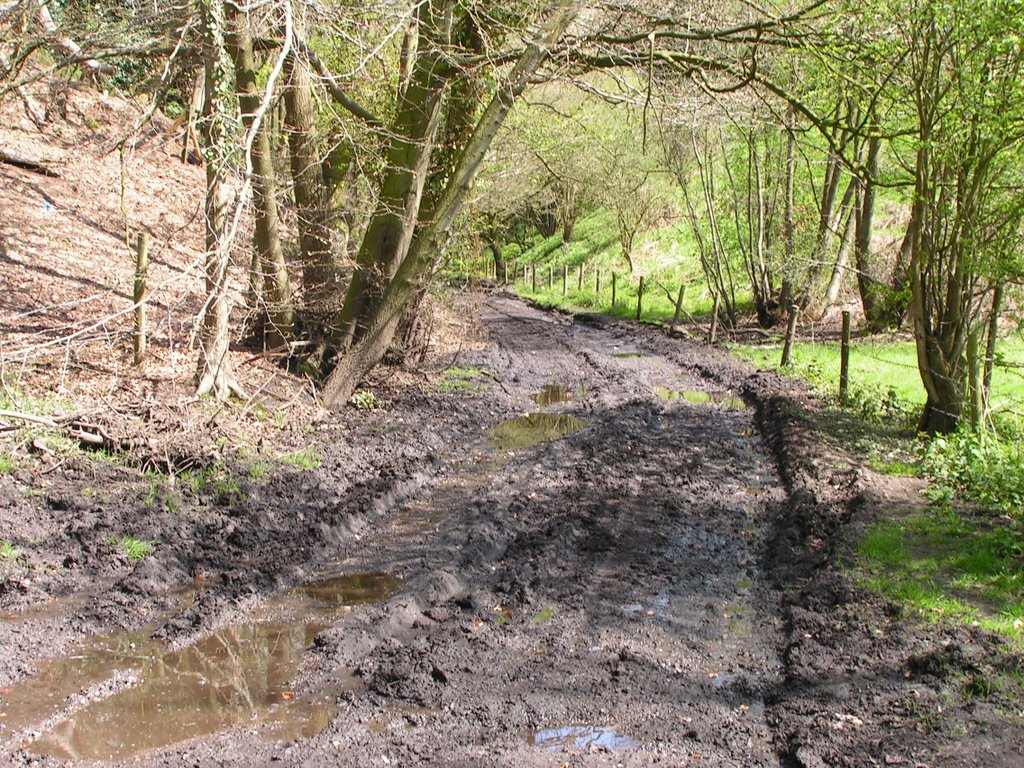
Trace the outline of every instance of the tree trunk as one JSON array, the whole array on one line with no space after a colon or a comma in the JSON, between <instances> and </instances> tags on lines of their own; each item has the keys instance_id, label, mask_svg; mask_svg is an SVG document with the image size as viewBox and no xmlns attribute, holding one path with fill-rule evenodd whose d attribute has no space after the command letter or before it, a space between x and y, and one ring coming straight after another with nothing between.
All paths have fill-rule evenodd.
<instances>
[{"instance_id":1,"label":"tree trunk","mask_svg":"<svg viewBox=\"0 0 1024 768\"><path fill-rule=\"evenodd\" d=\"M294 315L291 299L291 288L279 236L279 222L272 157L265 115L259 115L260 121L255 134L247 137L252 141L249 156L252 168L253 202L255 212L254 253L253 264L258 270L254 283L262 286L261 297L266 309L266 343L271 349L282 347L292 335ZM234 2L228 2L227 9L230 25L225 40L234 62L235 78L242 121L247 133L251 134L261 106L261 96L256 81L256 71L248 20L244 11Z\"/></svg>"},{"instance_id":2,"label":"tree trunk","mask_svg":"<svg viewBox=\"0 0 1024 768\"><path fill-rule=\"evenodd\" d=\"M316 138L314 101L307 63L293 50L285 60L286 85L284 91L285 115L285 127L288 140L290 166L297 212L303 279L303 305L315 312L321 311L334 293L336 280L327 215L326 187L322 167L322 160Z\"/></svg>"},{"instance_id":3,"label":"tree trunk","mask_svg":"<svg viewBox=\"0 0 1024 768\"><path fill-rule=\"evenodd\" d=\"M435 141L440 125L442 98L445 85L443 53L442 49L451 31L451 20L444 10L422 5L419 22L420 38L415 53L412 74L406 87L400 93L396 114L390 132L391 138L386 157L386 170L376 208L357 255L356 267L349 284L339 319L338 330L330 339L330 346L335 354L345 354L367 328L367 320L376 310L389 284L409 251L414 234Z\"/></svg>"},{"instance_id":4,"label":"tree trunk","mask_svg":"<svg viewBox=\"0 0 1024 768\"><path fill-rule=\"evenodd\" d=\"M422 230L400 263L374 310L367 318L364 332L341 360L324 383L324 400L329 407L337 407L346 403L360 379L381 360L391 342L405 306L416 290L423 274L433 263L470 188L489 147L513 104L547 56L547 49L563 32L573 17L572 2L560 0L551 11L538 39L527 44L504 84L500 86L477 122L472 136L460 154L443 193L439 197L432 219Z\"/></svg>"},{"instance_id":5,"label":"tree trunk","mask_svg":"<svg viewBox=\"0 0 1024 768\"><path fill-rule=\"evenodd\" d=\"M919 424L919 431L932 435L953 432L960 421L965 405L963 349L966 339L960 337L959 323L955 321L955 311L936 329L934 314L939 265L935 251L937 234L934 230L939 207L936 202L937 187L944 187L942 171L934 168L930 146L923 140L917 154L915 173L915 201L912 215L911 250L908 275L911 286L910 312L913 323L919 371L927 394L927 400ZM946 256L954 263L957 258Z\"/></svg>"},{"instance_id":6,"label":"tree trunk","mask_svg":"<svg viewBox=\"0 0 1024 768\"><path fill-rule=\"evenodd\" d=\"M495 267L495 278L498 283L504 284L506 279L506 263L503 257L501 243L497 238L493 238L488 241L488 246L492 253Z\"/></svg>"},{"instance_id":7,"label":"tree trunk","mask_svg":"<svg viewBox=\"0 0 1024 768\"><path fill-rule=\"evenodd\" d=\"M224 83L231 78L224 45L224 8L220 0L203 0L200 5L203 40L205 91L201 137L206 171L205 236L206 243L205 276L207 299L204 309L196 378L196 397L212 394L216 399L227 399L232 393L243 394L232 374L229 363L229 309L226 292L230 257L230 241L228 235L230 196L225 185L228 169L224 156L228 135L227 125L233 118L223 101Z\"/></svg>"},{"instance_id":8,"label":"tree trunk","mask_svg":"<svg viewBox=\"0 0 1024 768\"><path fill-rule=\"evenodd\" d=\"M784 212L783 232L786 274L792 275L795 263L795 139L793 128L795 110L791 105L787 112L787 127L785 173ZM779 298L779 311L786 311L795 301L792 277L783 277Z\"/></svg>"},{"instance_id":9,"label":"tree trunk","mask_svg":"<svg viewBox=\"0 0 1024 768\"><path fill-rule=\"evenodd\" d=\"M824 303L825 308L831 307L837 302L848 265L852 245L853 245L855 225L853 219L853 214L851 210L847 215L840 246L833 269L831 279L825 294Z\"/></svg>"},{"instance_id":10,"label":"tree trunk","mask_svg":"<svg viewBox=\"0 0 1024 768\"><path fill-rule=\"evenodd\" d=\"M875 204L877 195L877 179L879 171L879 157L882 141L876 137L869 140L866 173L866 177L860 181L860 189L855 208L854 262L857 276L858 289L866 322L871 332L879 332L892 324L892 318L884 310L885 304L882 293L886 287L877 280L871 247Z\"/></svg>"},{"instance_id":11,"label":"tree trunk","mask_svg":"<svg viewBox=\"0 0 1024 768\"><path fill-rule=\"evenodd\" d=\"M816 286L824 267L826 257L830 250L835 230L834 218L839 186L842 174L838 156L830 151L827 157L826 167L821 196L816 240L812 254L803 293L803 306L806 307L811 301L817 290Z\"/></svg>"}]
</instances>

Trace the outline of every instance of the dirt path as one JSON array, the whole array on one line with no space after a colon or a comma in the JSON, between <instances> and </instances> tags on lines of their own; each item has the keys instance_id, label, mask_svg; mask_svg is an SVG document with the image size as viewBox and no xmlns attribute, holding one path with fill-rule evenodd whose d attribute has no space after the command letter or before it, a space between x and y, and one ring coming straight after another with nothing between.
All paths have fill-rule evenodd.
<instances>
[{"instance_id":1,"label":"dirt path","mask_svg":"<svg viewBox=\"0 0 1024 768\"><path fill-rule=\"evenodd\" d=\"M141 565L104 582L98 573L72 569L74 586L96 593L84 606L68 602L34 617L29 609L0 624L4 680L15 683L29 670L61 677L43 663L42 636L68 645L80 631L125 626L140 632L102 636L82 658L100 658L97 670L34 689L21 682L0 693L0 760L17 764L112 764L120 758L142 766L371 765L505 766L700 765L729 766L915 765L921 755L938 756L948 741L938 726L926 738L903 708L908 697L930 706L941 698L942 680L910 664L939 639L887 620L884 606L856 605L830 565L853 493L854 467L806 440L785 385L700 347L668 339L659 331L597 320L575 322L496 293L481 308L492 342L460 356L469 389L396 397L385 410L334 424L316 438L331 458L315 477L277 476L240 504L160 515L153 537L171 542L170 531L196 525L191 546L166 544ZM963 753L1009 755L1019 731L1011 728ZM191 585L168 596L167 583Z\"/></svg>"},{"instance_id":2,"label":"dirt path","mask_svg":"<svg viewBox=\"0 0 1024 768\"><path fill-rule=\"evenodd\" d=\"M448 469L443 482L408 507L425 522L422 528L406 524L341 563L346 570L383 570L404 575L407 586L393 601L351 621L367 630L397 614L414 620L371 650L347 648L354 629L342 624L326 633L332 641L326 660L358 671L367 689L352 699L325 735L348 755L385 756L395 763L558 765L569 755L585 755L587 765L648 764L657 757L673 765L703 759L718 765L778 765L765 719L762 692L778 673L770 627L762 622L755 551L766 501L776 492L770 460L752 433L752 416L745 409L660 399L659 394L704 390L709 383L692 379L677 365L607 332L563 322L510 300L494 298L485 307L485 321L495 334L497 349L472 363L491 369L513 407L553 417L558 414L587 420L586 426L565 438L508 451L483 437L473 446L473 460ZM570 402L537 408L530 401L546 387L562 387ZM304 760L319 754L316 742L295 747ZM523 438L545 426L535 417L522 425ZM413 598L424 612L401 610Z\"/></svg>"}]
</instances>

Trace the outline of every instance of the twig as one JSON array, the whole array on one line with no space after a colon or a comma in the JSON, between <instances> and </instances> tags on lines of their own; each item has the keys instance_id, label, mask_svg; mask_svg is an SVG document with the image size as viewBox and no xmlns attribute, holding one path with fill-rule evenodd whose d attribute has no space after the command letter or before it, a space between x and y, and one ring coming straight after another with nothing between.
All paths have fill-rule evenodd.
<instances>
[{"instance_id":1,"label":"twig","mask_svg":"<svg viewBox=\"0 0 1024 768\"><path fill-rule=\"evenodd\" d=\"M27 413L4 410L0 410L0 418L13 419L40 424L48 427L57 429L62 428L68 421L72 421L76 418L73 416L65 417L60 421L50 418Z\"/></svg>"}]
</instances>

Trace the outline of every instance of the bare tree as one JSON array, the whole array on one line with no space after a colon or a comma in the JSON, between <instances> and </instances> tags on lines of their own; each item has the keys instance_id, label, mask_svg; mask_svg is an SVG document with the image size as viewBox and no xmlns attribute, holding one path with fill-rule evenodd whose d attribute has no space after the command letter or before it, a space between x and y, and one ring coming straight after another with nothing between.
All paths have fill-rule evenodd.
<instances>
[{"instance_id":1,"label":"bare tree","mask_svg":"<svg viewBox=\"0 0 1024 768\"><path fill-rule=\"evenodd\" d=\"M226 55L224 6L220 0L200 0L199 7L202 32L205 93L200 134L206 163L206 194L205 215L206 249L205 270L207 297L203 312L199 359L196 374L196 396L212 394L219 399L226 399L232 394L243 394L231 370L229 356L229 332L228 275L230 260L231 195L226 183L229 172L226 153L230 138L229 125L233 118L227 104L232 78L230 65Z\"/></svg>"}]
</instances>

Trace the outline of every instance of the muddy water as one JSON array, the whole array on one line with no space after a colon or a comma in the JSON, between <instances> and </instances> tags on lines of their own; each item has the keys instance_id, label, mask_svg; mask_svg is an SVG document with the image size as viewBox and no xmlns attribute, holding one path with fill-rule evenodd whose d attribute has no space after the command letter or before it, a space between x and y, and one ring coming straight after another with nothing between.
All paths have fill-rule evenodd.
<instances>
[{"instance_id":1,"label":"muddy water","mask_svg":"<svg viewBox=\"0 0 1024 768\"><path fill-rule=\"evenodd\" d=\"M144 631L106 635L89 641L67 658L51 663L35 676L0 697L0 733L4 736L27 729L33 753L68 759L118 759L239 725L255 725L265 737L286 740L313 736L325 727L335 712L331 701L298 699L290 685L316 634L343 610L380 601L396 590L402 582L388 573L365 573L321 578L275 598L252 622L228 627L183 650L167 652ZM287 617L285 623L259 619L272 615ZM342 681L341 689L354 684Z\"/></svg>"},{"instance_id":2,"label":"muddy water","mask_svg":"<svg viewBox=\"0 0 1024 768\"><path fill-rule=\"evenodd\" d=\"M740 410L745 408L746 404L742 398L727 392L710 391L693 389L681 390L674 390L663 387L654 387L654 392L662 401L671 402L682 401L697 404L712 404L726 410Z\"/></svg>"},{"instance_id":3,"label":"muddy water","mask_svg":"<svg viewBox=\"0 0 1024 768\"><path fill-rule=\"evenodd\" d=\"M511 451L523 449L561 438L579 431L589 424L589 420L581 419L566 414L548 413L533 413L500 423L492 429L490 444L498 450Z\"/></svg>"},{"instance_id":4,"label":"muddy water","mask_svg":"<svg viewBox=\"0 0 1024 768\"><path fill-rule=\"evenodd\" d=\"M555 384L543 385L539 392L530 396L531 400L537 405L542 407L561 403L570 402L574 399L573 394L564 386Z\"/></svg>"},{"instance_id":5,"label":"muddy water","mask_svg":"<svg viewBox=\"0 0 1024 768\"><path fill-rule=\"evenodd\" d=\"M551 751L559 751L565 748L583 749L590 748L612 750L630 750L638 748L639 744L629 737L618 733L615 729L607 726L587 725L572 725L540 730L527 735L527 742L532 746Z\"/></svg>"}]
</instances>

